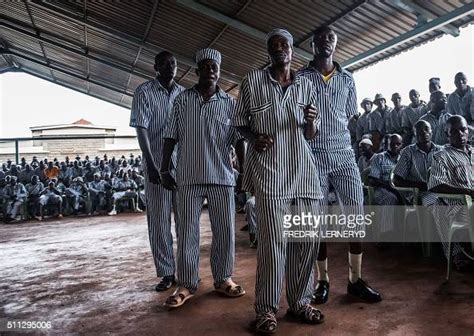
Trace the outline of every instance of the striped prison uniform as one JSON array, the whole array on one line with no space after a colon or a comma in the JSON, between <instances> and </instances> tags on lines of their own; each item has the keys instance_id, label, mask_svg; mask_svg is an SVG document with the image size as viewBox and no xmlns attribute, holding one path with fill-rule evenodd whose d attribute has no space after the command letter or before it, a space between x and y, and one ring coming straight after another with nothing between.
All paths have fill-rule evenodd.
<instances>
[{"instance_id":1,"label":"striped prison uniform","mask_svg":"<svg viewBox=\"0 0 474 336\"><path fill-rule=\"evenodd\" d=\"M386 123L385 121L387 117L391 112L392 110L393 109L386 105L386 109L382 111L378 109L378 108L371 112L369 116L369 131L372 132L378 131L380 134L381 145L384 137L387 133L386 128Z\"/></svg>"},{"instance_id":2,"label":"striped prison uniform","mask_svg":"<svg viewBox=\"0 0 474 336\"><path fill-rule=\"evenodd\" d=\"M22 183L16 183L15 186L10 185L10 184L5 187L5 193L7 200L6 214L12 217L12 218L16 218L21 205L24 203L27 197L27 193L26 189ZM15 196L14 200L10 199Z\"/></svg>"},{"instance_id":3,"label":"striped prison uniform","mask_svg":"<svg viewBox=\"0 0 474 336\"><path fill-rule=\"evenodd\" d=\"M402 114L402 127L405 129L406 133L404 133L403 140L404 145L406 146L414 143L415 139L414 134L414 125L423 115L427 113L427 104L422 100L418 106L414 107L412 103L405 108Z\"/></svg>"},{"instance_id":4,"label":"striped prison uniform","mask_svg":"<svg viewBox=\"0 0 474 336\"><path fill-rule=\"evenodd\" d=\"M323 197L322 206L329 206L329 191L332 184L342 211L347 214L363 214L363 205L364 199L361 179L354 151L351 146L348 124L350 118L358 114L355 82L351 74L341 68L339 64L334 62L336 69L335 73L327 82L323 80L321 73L309 64L298 73L309 80L314 84L317 96L316 100L318 109L321 115L321 125L318 136L309 142L316 161ZM358 121L370 118L370 114L362 114ZM359 225L356 229L360 231L364 228ZM348 230L347 226L340 229Z\"/></svg>"},{"instance_id":5,"label":"striped prison uniform","mask_svg":"<svg viewBox=\"0 0 474 336\"><path fill-rule=\"evenodd\" d=\"M356 140L357 144L361 141L364 135L370 134L369 127L369 123L370 113L372 112L366 113L365 112L358 118L357 122L356 133Z\"/></svg>"},{"instance_id":6,"label":"striped prison uniform","mask_svg":"<svg viewBox=\"0 0 474 336\"><path fill-rule=\"evenodd\" d=\"M171 221L172 209L176 209L176 197L175 192L169 191L160 185L149 182L146 158L142 159L142 167L145 179L145 197L148 201L146 210L149 238L156 272L158 277L174 275L175 271L175 261L173 253L173 239L171 227ZM163 142L163 135L167 120L176 96L183 91L183 87L174 82L170 93L161 84L157 78L146 82L137 87L133 98L130 121L130 126L136 128L140 127L147 130L153 160L158 170L161 165ZM175 210L175 226L177 221Z\"/></svg>"},{"instance_id":7,"label":"striped prison uniform","mask_svg":"<svg viewBox=\"0 0 474 336\"><path fill-rule=\"evenodd\" d=\"M55 188L56 189L51 189L48 187L43 190L41 195L39 199L39 203L43 206L45 206L49 204L58 204L62 203L62 198L59 191Z\"/></svg>"},{"instance_id":8,"label":"striped prison uniform","mask_svg":"<svg viewBox=\"0 0 474 336\"><path fill-rule=\"evenodd\" d=\"M467 120L468 124L470 127L469 132L469 136L471 143L471 145L474 145L474 89L472 88L471 87L471 91L465 94L462 100L461 106L462 110L462 116Z\"/></svg>"},{"instance_id":9,"label":"striped prison uniform","mask_svg":"<svg viewBox=\"0 0 474 336\"><path fill-rule=\"evenodd\" d=\"M434 154L440 151L443 147L432 142L431 150L427 153L420 149L417 144L410 145L406 147L401 151L399 159L394 169L394 174L406 180L410 181L428 183L428 171L432 164ZM419 194L422 204L425 206L433 205L436 201L431 192L423 191Z\"/></svg>"},{"instance_id":10,"label":"striped prison uniform","mask_svg":"<svg viewBox=\"0 0 474 336\"><path fill-rule=\"evenodd\" d=\"M474 152L470 146L467 152L456 148L450 145L446 145L443 150L439 151L434 155L428 184L428 188L431 189L439 185L446 185L463 188L474 189ZM469 220L467 212L460 201L447 199L438 199L436 204L432 208L435 221L441 240L446 257L448 257L448 235L450 227L450 222L454 219L465 221ZM459 244L453 244L452 255L458 254L461 250Z\"/></svg>"},{"instance_id":11,"label":"striped prison uniform","mask_svg":"<svg viewBox=\"0 0 474 336\"><path fill-rule=\"evenodd\" d=\"M258 220L257 239L257 271L255 309L257 313L277 312L279 305L283 284L283 278L286 274L287 300L291 310L296 311L303 306L310 303L312 292L312 266L316 257L317 249L314 241L288 242L283 235L283 216L294 213L289 206L295 202L303 202L314 215L318 210L318 201L322 196L315 161L308 142L304 137L304 107L311 103L316 106L316 93L311 82L303 77L295 76L293 81L284 91L279 83L271 77L269 69L252 71L244 77L241 86L237 105L232 122L237 127L247 126L254 134L266 134L273 137L274 144L264 152L258 153L251 142L248 146L243 185L244 190L254 190ZM315 121L317 128L320 121L318 117Z\"/></svg>"},{"instance_id":12,"label":"striped prison uniform","mask_svg":"<svg viewBox=\"0 0 474 336\"><path fill-rule=\"evenodd\" d=\"M388 207L380 207L377 214L376 229L375 227L377 233L383 233L388 232L394 229L394 219L395 215L394 206L398 204L398 196L386 188L378 187L374 187L374 201L376 205L386 206ZM390 173L397 163L399 156L393 159L387 151L384 152L376 154L372 159L371 170L369 176L386 182L390 182Z\"/></svg>"},{"instance_id":13,"label":"striped prison uniform","mask_svg":"<svg viewBox=\"0 0 474 336\"><path fill-rule=\"evenodd\" d=\"M461 97L458 90L456 90L449 95L447 100L446 109L447 113L448 113L452 115L463 115L462 102L465 95L469 95L472 90L472 88L468 86L467 91L464 96Z\"/></svg>"},{"instance_id":14,"label":"striped prison uniform","mask_svg":"<svg viewBox=\"0 0 474 336\"><path fill-rule=\"evenodd\" d=\"M172 112L168 121L164 137L175 140L178 145L176 182L178 187L178 210L181 217L177 232L178 240L177 265L178 286L185 287L191 292L197 291L199 277L199 221L205 197L207 198L212 235L210 263L215 286L218 286L231 277L234 265L235 205L234 192L235 180L230 157L232 147L242 138L230 124L231 115L235 105L234 99L219 88L209 100L205 102L198 90L194 87L184 91L175 100Z\"/></svg>"},{"instance_id":15,"label":"striped prison uniform","mask_svg":"<svg viewBox=\"0 0 474 336\"><path fill-rule=\"evenodd\" d=\"M431 124L432 132L432 141L439 145L444 145L448 143L448 140L446 132L446 124L447 120L452 116L448 113L444 109L437 118L431 111L422 116L420 119L426 121Z\"/></svg>"},{"instance_id":16,"label":"striped prison uniform","mask_svg":"<svg viewBox=\"0 0 474 336\"><path fill-rule=\"evenodd\" d=\"M396 133L401 135L403 134L402 125L402 117L404 113L404 108L405 110L406 106L401 106L400 109L393 108L391 111L386 114L385 119L385 128L386 134L391 134Z\"/></svg>"}]
</instances>

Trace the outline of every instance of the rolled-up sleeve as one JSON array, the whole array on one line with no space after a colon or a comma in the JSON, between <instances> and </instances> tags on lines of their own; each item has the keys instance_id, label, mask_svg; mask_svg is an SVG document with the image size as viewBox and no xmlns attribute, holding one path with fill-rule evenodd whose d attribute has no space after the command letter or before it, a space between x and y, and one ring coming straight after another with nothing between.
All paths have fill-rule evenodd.
<instances>
[{"instance_id":1,"label":"rolled-up sleeve","mask_svg":"<svg viewBox=\"0 0 474 336\"><path fill-rule=\"evenodd\" d=\"M150 119L151 114L150 107L148 100L144 91L139 87L135 92L132 102L131 114L129 126L134 128L139 127L147 129L149 125Z\"/></svg>"},{"instance_id":2,"label":"rolled-up sleeve","mask_svg":"<svg viewBox=\"0 0 474 336\"><path fill-rule=\"evenodd\" d=\"M242 82L240 89L239 95L237 101L237 103L234 109L231 120L231 125L235 127L245 126L249 126L250 120L249 121L250 101L250 90L248 80L246 76Z\"/></svg>"},{"instance_id":3,"label":"rolled-up sleeve","mask_svg":"<svg viewBox=\"0 0 474 336\"><path fill-rule=\"evenodd\" d=\"M433 157L431 168L431 171L428 183L428 189L431 189L440 185L450 185L449 180L450 182L450 176L449 178L450 171L446 163L443 159L441 153L436 153Z\"/></svg>"}]
</instances>

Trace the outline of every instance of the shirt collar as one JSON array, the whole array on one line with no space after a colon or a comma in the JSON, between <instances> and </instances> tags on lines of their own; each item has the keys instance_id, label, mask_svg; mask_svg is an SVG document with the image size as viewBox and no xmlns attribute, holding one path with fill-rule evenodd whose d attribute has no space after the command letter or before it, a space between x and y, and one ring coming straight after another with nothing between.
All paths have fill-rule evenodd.
<instances>
[{"instance_id":1,"label":"shirt collar","mask_svg":"<svg viewBox=\"0 0 474 336\"><path fill-rule=\"evenodd\" d=\"M293 79L292 83L289 84L291 85L296 84L294 85L299 85L301 80L301 77L296 74L292 69L290 73ZM274 79L271 75L270 70L270 66L269 66L264 69L264 70L269 80L274 83L279 84L279 82Z\"/></svg>"},{"instance_id":2,"label":"shirt collar","mask_svg":"<svg viewBox=\"0 0 474 336\"><path fill-rule=\"evenodd\" d=\"M210 100L217 99L227 99L229 98L228 94L219 87L219 85L216 85L216 93L212 96ZM197 89L197 85L199 84L195 84L192 88L193 91L200 96L200 94L198 90Z\"/></svg>"},{"instance_id":3,"label":"shirt collar","mask_svg":"<svg viewBox=\"0 0 474 336\"><path fill-rule=\"evenodd\" d=\"M309 61L305 67L304 70L308 70L317 72L321 73L320 72L315 66L314 68L314 60L310 61ZM338 62L334 61L333 61L336 71L334 74L334 75L344 72L344 71Z\"/></svg>"},{"instance_id":4,"label":"shirt collar","mask_svg":"<svg viewBox=\"0 0 474 336\"><path fill-rule=\"evenodd\" d=\"M168 93L168 90L162 86L161 82L159 80L157 76L154 80L154 82L158 87L161 90L167 91ZM178 84L173 79L171 86L171 90L170 92L174 91L177 88Z\"/></svg>"}]
</instances>

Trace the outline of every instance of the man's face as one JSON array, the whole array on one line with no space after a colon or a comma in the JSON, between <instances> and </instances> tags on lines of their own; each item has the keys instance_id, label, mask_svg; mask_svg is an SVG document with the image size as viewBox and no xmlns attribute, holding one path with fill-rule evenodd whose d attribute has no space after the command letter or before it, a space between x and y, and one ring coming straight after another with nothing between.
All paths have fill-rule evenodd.
<instances>
[{"instance_id":1,"label":"man's face","mask_svg":"<svg viewBox=\"0 0 474 336\"><path fill-rule=\"evenodd\" d=\"M31 180L32 184L35 185L37 184L38 180L38 176L34 175Z\"/></svg>"},{"instance_id":2,"label":"man's face","mask_svg":"<svg viewBox=\"0 0 474 336\"><path fill-rule=\"evenodd\" d=\"M177 62L176 58L172 55L167 55L163 57L165 58L160 59L154 66L155 70L159 73L159 76L166 80L172 80L176 76L177 70Z\"/></svg>"},{"instance_id":3,"label":"man's face","mask_svg":"<svg viewBox=\"0 0 474 336\"><path fill-rule=\"evenodd\" d=\"M17 182L18 181L14 178L11 178L10 180L10 184L11 186L15 186Z\"/></svg>"},{"instance_id":4,"label":"man's face","mask_svg":"<svg viewBox=\"0 0 474 336\"><path fill-rule=\"evenodd\" d=\"M453 124L448 124L448 130L447 128L448 137L450 144L454 147L458 148L462 148L467 145L469 132L466 121L463 118L462 120L458 120L452 123Z\"/></svg>"},{"instance_id":5,"label":"man's face","mask_svg":"<svg viewBox=\"0 0 474 336\"><path fill-rule=\"evenodd\" d=\"M438 80L431 80L433 81L429 81L429 92L432 93L441 89L440 81Z\"/></svg>"},{"instance_id":6,"label":"man's face","mask_svg":"<svg viewBox=\"0 0 474 336\"><path fill-rule=\"evenodd\" d=\"M372 146L368 144L364 143L359 145L359 150L362 155L366 155L370 154L372 150Z\"/></svg>"},{"instance_id":7,"label":"man's face","mask_svg":"<svg viewBox=\"0 0 474 336\"><path fill-rule=\"evenodd\" d=\"M98 182L100 181L100 176L96 175L95 174L94 179L97 183Z\"/></svg>"},{"instance_id":8,"label":"man's face","mask_svg":"<svg viewBox=\"0 0 474 336\"><path fill-rule=\"evenodd\" d=\"M31 170L31 166L28 164L25 165L25 170L29 172Z\"/></svg>"},{"instance_id":9,"label":"man's face","mask_svg":"<svg viewBox=\"0 0 474 336\"><path fill-rule=\"evenodd\" d=\"M420 96L419 92L415 90L411 90L409 94L410 101L416 106L420 104Z\"/></svg>"},{"instance_id":10,"label":"man's face","mask_svg":"<svg viewBox=\"0 0 474 336\"><path fill-rule=\"evenodd\" d=\"M53 162L49 161L51 162L48 162L48 168L52 168L53 166Z\"/></svg>"},{"instance_id":11,"label":"man's face","mask_svg":"<svg viewBox=\"0 0 474 336\"><path fill-rule=\"evenodd\" d=\"M446 95L440 91L437 91L432 93L430 101L432 109L435 110L440 111L445 109L446 103L447 102Z\"/></svg>"},{"instance_id":12,"label":"man's face","mask_svg":"<svg viewBox=\"0 0 474 336\"><path fill-rule=\"evenodd\" d=\"M401 105L401 97L399 93L395 93L393 94L391 99L395 107L399 108Z\"/></svg>"},{"instance_id":13,"label":"man's face","mask_svg":"<svg viewBox=\"0 0 474 336\"><path fill-rule=\"evenodd\" d=\"M465 91L467 88L467 78L465 74L463 73L459 73L455 76L455 80L454 82L457 89L461 91Z\"/></svg>"},{"instance_id":14,"label":"man's face","mask_svg":"<svg viewBox=\"0 0 474 336\"><path fill-rule=\"evenodd\" d=\"M431 142L432 136L432 130L431 125L427 122L420 122L416 124L415 128L415 132L417 143L426 143Z\"/></svg>"},{"instance_id":15,"label":"man's face","mask_svg":"<svg viewBox=\"0 0 474 336\"><path fill-rule=\"evenodd\" d=\"M217 83L220 77L220 66L216 61L208 59L198 62L198 66L197 73L199 77L199 81L201 82L214 84Z\"/></svg>"},{"instance_id":16,"label":"man's face","mask_svg":"<svg viewBox=\"0 0 474 336\"><path fill-rule=\"evenodd\" d=\"M385 99L378 99L374 102L376 106L377 106L379 110L385 110L386 104L386 103Z\"/></svg>"},{"instance_id":17,"label":"man's face","mask_svg":"<svg viewBox=\"0 0 474 336\"><path fill-rule=\"evenodd\" d=\"M401 150L402 146L402 141L400 137L393 137L393 136L388 140L389 144L389 151L392 156L395 156L399 154Z\"/></svg>"},{"instance_id":18,"label":"man's face","mask_svg":"<svg viewBox=\"0 0 474 336\"><path fill-rule=\"evenodd\" d=\"M318 57L327 58L334 54L336 48L337 42L337 35L330 29L321 32L313 36L313 54Z\"/></svg>"},{"instance_id":19,"label":"man's face","mask_svg":"<svg viewBox=\"0 0 474 336\"><path fill-rule=\"evenodd\" d=\"M128 173L125 173L123 176L123 180L126 181L130 180L129 179L129 177Z\"/></svg>"},{"instance_id":20,"label":"man's face","mask_svg":"<svg viewBox=\"0 0 474 336\"><path fill-rule=\"evenodd\" d=\"M286 38L280 35L274 35L269 39L267 47L269 56L272 64L278 65L282 65L289 64L292 60L292 55L293 51L292 47L289 42Z\"/></svg>"},{"instance_id":21,"label":"man's face","mask_svg":"<svg viewBox=\"0 0 474 336\"><path fill-rule=\"evenodd\" d=\"M373 104L371 103L373 102L368 101L364 101L362 104L363 110L364 108L365 113L368 113L372 111Z\"/></svg>"}]
</instances>

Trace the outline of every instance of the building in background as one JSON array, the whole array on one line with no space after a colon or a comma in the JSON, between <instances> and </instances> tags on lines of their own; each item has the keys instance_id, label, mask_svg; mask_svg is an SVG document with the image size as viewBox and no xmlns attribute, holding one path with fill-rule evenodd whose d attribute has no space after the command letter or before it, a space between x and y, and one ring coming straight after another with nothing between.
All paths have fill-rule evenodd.
<instances>
[{"instance_id":1,"label":"building in background","mask_svg":"<svg viewBox=\"0 0 474 336\"><path fill-rule=\"evenodd\" d=\"M70 124L36 126L30 127L33 140L23 141L19 141L19 157L24 157L29 161L34 156L41 158L45 157L52 158L56 157L60 160L67 156L72 159L78 156L84 157L86 155L92 158L96 156L103 157L104 153L110 158L114 156L119 157L123 155L127 157L132 153L136 156L141 153L136 136L128 136L124 138L84 139L67 139L76 136L115 136L116 128L108 126L96 125L84 119L80 119ZM0 142L0 163L9 159L15 161L15 144L12 140L11 142Z\"/></svg>"}]
</instances>

